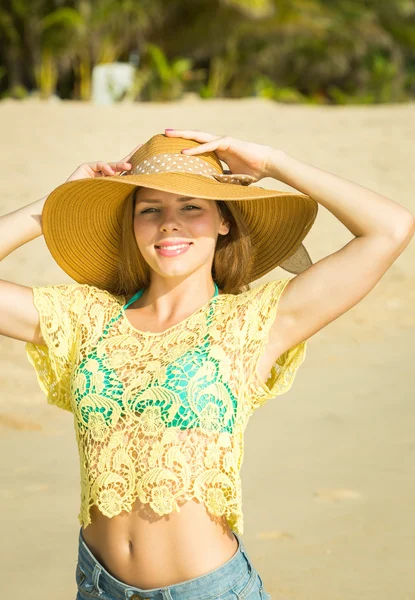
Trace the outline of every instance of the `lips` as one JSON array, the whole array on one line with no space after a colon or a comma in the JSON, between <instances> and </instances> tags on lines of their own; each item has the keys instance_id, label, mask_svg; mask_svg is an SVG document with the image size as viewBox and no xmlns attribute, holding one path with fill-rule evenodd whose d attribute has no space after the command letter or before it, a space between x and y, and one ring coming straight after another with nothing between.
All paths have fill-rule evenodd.
<instances>
[{"instance_id":1,"label":"lips","mask_svg":"<svg viewBox=\"0 0 415 600\"><path fill-rule=\"evenodd\" d=\"M191 243L185 243L180 245L160 247L155 248L158 255L164 257L168 257L172 258L180 256L184 254L189 250Z\"/></svg>"},{"instance_id":2,"label":"lips","mask_svg":"<svg viewBox=\"0 0 415 600\"><path fill-rule=\"evenodd\" d=\"M172 246L177 246L190 245L193 243L191 242L176 242L174 243L169 243L161 245L155 245L156 248L165 248L167 249L171 247Z\"/></svg>"}]
</instances>

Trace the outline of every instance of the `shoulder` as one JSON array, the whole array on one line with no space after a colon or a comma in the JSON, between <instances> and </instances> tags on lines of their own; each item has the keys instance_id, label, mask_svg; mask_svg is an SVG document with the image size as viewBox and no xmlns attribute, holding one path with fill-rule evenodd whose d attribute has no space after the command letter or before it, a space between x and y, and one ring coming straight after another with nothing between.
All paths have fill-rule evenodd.
<instances>
[{"instance_id":1,"label":"shoulder","mask_svg":"<svg viewBox=\"0 0 415 600\"><path fill-rule=\"evenodd\" d=\"M235 313L239 321L240 327L249 331L263 328L265 322L275 316L281 295L290 279L282 279L272 280L253 286L248 290L240 294L236 295L233 302Z\"/></svg>"},{"instance_id":2,"label":"shoulder","mask_svg":"<svg viewBox=\"0 0 415 600\"><path fill-rule=\"evenodd\" d=\"M109 291L90 284L72 283L67 284L53 284L42 286L36 286L33 288L36 294L43 302L47 302L57 307L79 314L87 312L92 305L100 305L103 307L123 305L124 297L111 294Z\"/></svg>"},{"instance_id":3,"label":"shoulder","mask_svg":"<svg viewBox=\"0 0 415 600\"><path fill-rule=\"evenodd\" d=\"M79 318L77 327L79 339L84 340L84 351L98 340L102 333L103 329L109 322L113 318L119 313L124 303L124 297L115 295L106 290L90 284L83 284L82 287L84 297L82 305L81 302L82 298L80 297L78 316Z\"/></svg>"},{"instance_id":4,"label":"shoulder","mask_svg":"<svg viewBox=\"0 0 415 600\"><path fill-rule=\"evenodd\" d=\"M92 299L90 300L107 303L112 303L123 304L125 300L125 296L113 294L107 290L93 285L83 284L88 288L89 292L89 297Z\"/></svg>"},{"instance_id":5,"label":"shoulder","mask_svg":"<svg viewBox=\"0 0 415 600\"><path fill-rule=\"evenodd\" d=\"M234 302L235 306L248 307L258 307L258 305L265 304L272 299L280 298L279 297L290 279L278 279L276 280L271 280L261 284L253 286L248 290L234 296Z\"/></svg>"}]
</instances>

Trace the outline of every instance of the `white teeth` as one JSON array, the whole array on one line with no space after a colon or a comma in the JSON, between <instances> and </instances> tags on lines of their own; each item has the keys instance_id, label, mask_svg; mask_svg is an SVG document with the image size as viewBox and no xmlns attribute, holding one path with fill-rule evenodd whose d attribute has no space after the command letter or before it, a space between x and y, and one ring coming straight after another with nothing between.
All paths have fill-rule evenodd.
<instances>
[{"instance_id":1,"label":"white teeth","mask_svg":"<svg viewBox=\"0 0 415 600\"><path fill-rule=\"evenodd\" d=\"M174 250L175 249L187 247L190 244L180 244L182 245L166 246L158 246L159 248L168 249Z\"/></svg>"}]
</instances>

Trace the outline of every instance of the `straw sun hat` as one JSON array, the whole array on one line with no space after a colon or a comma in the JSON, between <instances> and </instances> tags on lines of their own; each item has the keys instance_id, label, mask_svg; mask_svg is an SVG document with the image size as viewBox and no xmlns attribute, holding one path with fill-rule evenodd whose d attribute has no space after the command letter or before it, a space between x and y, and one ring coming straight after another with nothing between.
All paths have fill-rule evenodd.
<instances>
[{"instance_id":1,"label":"straw sun hat","mask_svg":"<svg viewBox=\"0 0 415 600\"><path fill-rule=\"evenodd\" d=\"M131 170L118 175L70 181L59 186L51 192L45 202L42 214L42 228L46 244L55 261L75 281L111 290L117 279L117 259L120 245L122 216L126 200L134 188L138 186L199 198L226 201L237 209L249 228L254 254L253 267L244 284L254 281L279 266L291 273L299 274L313 264L302 242L314 223L318 210L318 203L308 196L295 192L270 190L256 186L247 187L256 179L246 174L233 174L223 169L220 161L213 151L191 156L180 153L183 148L198 146L199 142L182 138L170 138L161 133L152 137L130 157Z\"/></svg>"}]
</instances>

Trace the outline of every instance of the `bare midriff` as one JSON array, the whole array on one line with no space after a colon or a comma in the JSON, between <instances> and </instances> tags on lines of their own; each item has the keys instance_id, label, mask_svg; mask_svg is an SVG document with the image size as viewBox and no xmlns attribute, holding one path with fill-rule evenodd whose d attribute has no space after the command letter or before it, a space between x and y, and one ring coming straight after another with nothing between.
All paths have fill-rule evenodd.
<instances>
[{"instance_id":1,"label":"bare midriff","mask_svg":"<svg viewBox=\"0 0 415 600\"><path fill-rule=\"evenodd\" d=\"M91 552L100 563L112 576L126 584L143 589L150 589L173 585L204 575L218 568L234 556L238 548L238 542L224 517L215 517L209 514L205 506L194 499L179 505L180 511L161 516L155 513L148 505L144 505L137 499L130 513L123 512L116 516L109 518L102 514L96 506L91 507L91 523L82 532L84 540Z\"/></svg>"}]
</instances>

